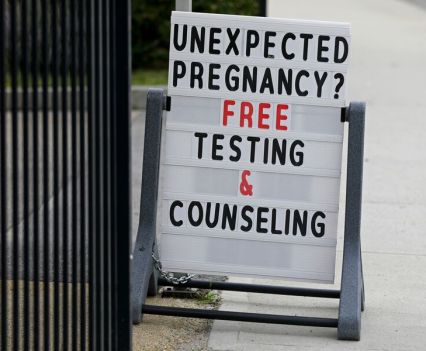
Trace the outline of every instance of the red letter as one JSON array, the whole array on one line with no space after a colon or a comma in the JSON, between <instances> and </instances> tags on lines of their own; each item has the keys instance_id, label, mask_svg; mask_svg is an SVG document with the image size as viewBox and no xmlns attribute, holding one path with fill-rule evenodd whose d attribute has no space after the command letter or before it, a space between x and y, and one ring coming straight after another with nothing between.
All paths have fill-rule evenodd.
<instances>
[{"instance_id":1,"label":"red letter","mask_svg":"<svg viewBox=\"0 0 426 351\"><path fill-rule=\"evenodd\" d=\"M265 108L269 108L272 106L268 103L261 103L259 104L258 121L258 128L263 129L269 129L269 125L265 124L263 124L263 120L268 119L269 119L269 114L263 112Z\"/></svg>"},{"instance_id":2,"label":"red letter","mask_svg":"<svg viewBox=\"0 0 426 351\"><path fill-rule=\"evenodd\" d=\"M223 125L226 126L227 126L228 118L234 116L234 112L229 110L228 107L230 105L235 105L235 101L233 100L224 100L223 118Z\"/></svg>"},{"instance_id":3,"label":"red letter","mask_svg":"<svg viewBox=\"0 0 426 351\"><path fill-rule=\"evenodd\" d=\"M240 127L244 127L244 120L247 120L248 122L248 127L251 128L252 128L252 123L253 105L249 102L242 101L240 108ZM246 106L248 109L247 113L246 110Z\"/></svg>"},{"instance_id":4,"label":"red letter","mask_svg":"<svg viewBox=\"0 0 426 351\"><path fill-rule=\"evenodd\" d=\"M281 122L287 120L287 116L286 114L282 114L283 110L288 110L288 105L286 104L279 104L277 105L276 114L276 130L282 130L286 131L288 129L286 125L282 125Z\"/></svg>"}]
</instances>

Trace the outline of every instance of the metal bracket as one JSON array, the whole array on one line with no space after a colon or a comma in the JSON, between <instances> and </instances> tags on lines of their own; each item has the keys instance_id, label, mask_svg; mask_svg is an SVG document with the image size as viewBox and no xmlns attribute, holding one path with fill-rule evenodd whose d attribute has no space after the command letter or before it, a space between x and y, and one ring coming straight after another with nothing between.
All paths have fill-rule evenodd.
<instances>
[{"instance_id":1,"label":"metal bracket","mask_svg":"<svg viewBox=\"0 0 426 351\"><path fill-rule=\"evenodd\" d=\"M341 122L344 123L348 121L347 118L347 114L348 108L346 107L342 107L341 110Z\"/></svg>"},{"instance_id":2,"label":"metal bracket","mask_svg":"<svg viewBox=\"0 0 426 351\"><path fill-rule=\"evenodd\" d=\"M148 93L146 117L140 220L133 257L132 278L132 299L133 323L137 324L141 322L143 313L187 317L216 319L297 325L331 327L337 328L337 338L344 340L360 340L361 326L361 313L364 309L365 294L362 269L360 236L364 141L365 111L365 103L352 102L348 108L342 109L342 122L349 122L345 230L341 290L309 289L280 287L250 284L220 283L192 280L182 286L189 287L201 287L209 289L254 292L273 294L305 296L340 299L338 319L271 315L223 311L213 311L145 305L146 295L156 294L159 285L168 285L167 281L158 277L153 265L152 250L156 250L156 217L162 122L163 110L170 109L170 98L166 97L162 89L150 89Z\"/></svg>"}]
</instances>

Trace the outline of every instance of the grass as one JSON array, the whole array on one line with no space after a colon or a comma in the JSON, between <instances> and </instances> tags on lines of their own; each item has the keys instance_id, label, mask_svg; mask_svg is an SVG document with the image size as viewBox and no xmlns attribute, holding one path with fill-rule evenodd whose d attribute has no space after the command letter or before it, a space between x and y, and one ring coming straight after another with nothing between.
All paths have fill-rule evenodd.
<instances>
[{"instance_id":1,"label":"grass","mask_svg":"<svg viewBox=\"0 0 426 351\"><path fill-rule=\"evenodd\" d=\"M207 304L214 305L220 302L220 296L217 292L213 291L208 291L200 290L199 293L198 302L201 304Z\"/></svg>"},{"instance_id":2,"label":"grass","mask_svg":"<svg viewBox=\"0 0 426 351\"><path fill-rule=\"evenodd\" d=\"M168 69L157 69L159 70L151 69L139 69L133 71L132 80L132 85L147 85L151 86L156 85L167 85L168 77Z\"/></svg>"}]
</instances>

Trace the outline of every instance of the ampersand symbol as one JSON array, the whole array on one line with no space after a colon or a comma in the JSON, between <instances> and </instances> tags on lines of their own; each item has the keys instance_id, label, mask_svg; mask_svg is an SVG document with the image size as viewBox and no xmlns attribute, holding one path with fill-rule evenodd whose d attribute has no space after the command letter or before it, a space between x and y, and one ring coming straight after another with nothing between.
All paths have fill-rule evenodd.
<instances>
[{"instance_id":1,"label":"ampersand symbol","mask_svg":"<svg viewBox=\"0 0 426 351\"><path fill-rule=\"evenodd\" d=\"M240 185L240 191L241 195L246 196L252 196L253 194L253 185L250 185L247 180L247 177L251 175L251 172L248 170L244 170L242 173L242 179Z\"/></svg>"}]
</instances>

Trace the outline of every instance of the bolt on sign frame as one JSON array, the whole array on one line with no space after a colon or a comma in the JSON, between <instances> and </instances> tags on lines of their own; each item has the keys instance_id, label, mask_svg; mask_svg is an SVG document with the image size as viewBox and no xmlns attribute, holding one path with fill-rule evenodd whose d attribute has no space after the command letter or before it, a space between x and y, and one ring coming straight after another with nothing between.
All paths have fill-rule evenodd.
<instances>
[{"instance_id":1,"label":"bolt on sign frame","mask_svg":"<svg viewBox=\"0 0 426 351\"><path fill-rule=\"evenodd\" d=\"M118 0L29 0L13 1L0 0L0 350L131 350L130 289L130 103L130 2Z\"/></svg>"},{"instance_id":2,"label":"bolt on sign frame","mask_svg":"<svg viewBox=\"0 0 426 351\"><path fill-rule=\"evenodd\" d=\"M348 143L347 174L344 242L341 286L340 290L318 289L234 283L191 280L178 286L187 287L298 296L339 299L339 314L337 319L238 312L232 311L214 311L149 305L145 304L147 295L156 295L159 286L169 286L170 284L166 279L160 278L153 261L152 254L157 252L156 232L157 224L157 204L163 110L169 110L173 100L166 96L162 89L150 89L147 98L147 105L143 162L142 191L139 226L133 255L132 278L132 311L133 323L137 324L141 322L144 314L151 314L198 318L216 319L307 326L337 328L338 338L344 340L359 340L361 335L361 313L364 309L365 296L362 266L360 236L363 166L365 114L365 104L361 102L351 102L347 108L341 108L341 122L349 124Z\"/></svg>"}]
</instances>

